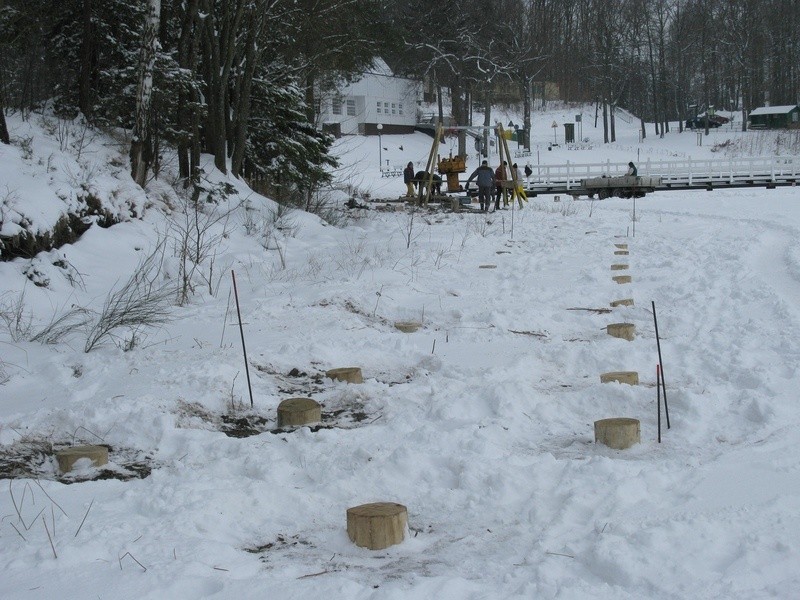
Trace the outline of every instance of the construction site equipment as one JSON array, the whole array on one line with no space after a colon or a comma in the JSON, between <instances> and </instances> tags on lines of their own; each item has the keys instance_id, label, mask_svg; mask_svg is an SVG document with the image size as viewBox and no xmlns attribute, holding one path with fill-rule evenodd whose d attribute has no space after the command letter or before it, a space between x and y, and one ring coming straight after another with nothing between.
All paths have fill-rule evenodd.
<instances>
[{"instance_id":1,"label":"construction site equipment","mask_svg":"<svg viewBox=\"0 0 800 600\"><path fill-rule=\"evenodd\" d=\"M448 192L456 192L461 191L458 175L466 172L466 156L457 156L453 157L452 154L447 158L439 159L438 168L439 173L446 175Z\"/></svg>"}]
</instances>

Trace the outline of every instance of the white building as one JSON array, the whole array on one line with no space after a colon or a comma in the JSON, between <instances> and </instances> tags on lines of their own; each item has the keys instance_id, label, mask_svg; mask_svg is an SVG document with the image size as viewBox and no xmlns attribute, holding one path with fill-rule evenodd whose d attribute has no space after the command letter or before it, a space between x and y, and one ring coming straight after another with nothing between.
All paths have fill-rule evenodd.
<instances>
[{"instance_id":1,"label":"white building","mask_svg":"<svg viewBox=\"0 0 800 600\"><path fill-rule=\"evenodd\" d=\"M378 133L377 125L382 124L381 134L411 133L416 123L417 105L422 93L422 87L419 82L395 76L385 62L381 58L376 58L371 69L363 74L361 79L321 98L319 111L320 121L324 129L345 135L359 134L364 135L374 135Z\"/></svg>"}]
</instances>

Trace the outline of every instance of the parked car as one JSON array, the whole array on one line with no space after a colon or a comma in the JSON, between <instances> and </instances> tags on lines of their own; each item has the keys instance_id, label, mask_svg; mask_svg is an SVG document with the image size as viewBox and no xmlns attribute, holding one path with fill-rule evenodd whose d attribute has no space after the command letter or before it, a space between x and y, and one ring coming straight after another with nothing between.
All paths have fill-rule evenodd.
<instances>
[{"instance_id":1,"label":"parked car","mask_svg":"<svg viewBox=\"0 0 800 600\"><path fill-rule=\"evenodd\" d=\"M729 122L729 119L723 116L714 114L715 115L699 115L686 121L686 127L694 129L704 129L706 125L706 119L708 122L708 128L717 128L724 124Z\"/></svg>"}]
</instances>

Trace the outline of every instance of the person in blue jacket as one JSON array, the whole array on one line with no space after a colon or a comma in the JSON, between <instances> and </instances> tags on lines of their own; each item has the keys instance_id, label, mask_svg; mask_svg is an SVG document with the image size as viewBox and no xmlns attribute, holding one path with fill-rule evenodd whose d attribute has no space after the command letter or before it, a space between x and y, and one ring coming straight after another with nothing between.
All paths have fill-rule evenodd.
<instances>
[{"instance_id":1,"label":"person in blue jacket","mask_svg":"<svg viewBox=\"0 0 800 600\"><path fill-rule=\"evenodd\" d=\"M495 186L495 175L487 160L483 160L482 164L469 177L466 186L468 190L471 180L476 179L478 190L479 203L482 211L487 212L491 202L492 192Z\"/></svg>"}]
</instances>

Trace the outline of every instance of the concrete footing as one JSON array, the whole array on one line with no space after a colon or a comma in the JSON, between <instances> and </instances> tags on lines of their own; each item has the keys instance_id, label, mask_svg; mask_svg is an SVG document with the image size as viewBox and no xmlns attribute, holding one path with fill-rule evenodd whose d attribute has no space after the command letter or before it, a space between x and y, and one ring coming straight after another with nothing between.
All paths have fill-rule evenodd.
<instances>
[{"instance_id":1,"label":"concrete footing","mask_svg":"<svg viewBox=\"0 0 800 600\"><path fill-rule=\"evenodd\" d=\"M326 377L327 377L333 380L344 381L348 383L358 384L363 383L363 378L361 368L357 367L345 367L343 368L337 368L326 371Z\"/></svg>"},{"instance_id":2,"label":"concrete footing","mask_svg":"<svg viewBox=\"0 0 800 600\"><path fill-rule=\"evenodd\" d=\"M601 374L600 379L601 383L617 382L622 384L635 385L639 385L639 379L638 372L618 371L620 372L610 372Z\"/></svg>"},{"instance_id":3,"label":"concrete footing","mask_svg":"<svg viewBox=\"0 0 800 600\"><path fill-rule=\"evenodd\" d=\"M106 446L94 445L83 445L63 449L56 452L56 457L61 473L67 473L72 470L76 462L82 459L89 459L93 467L98 467L108 463L108 449Z\"/></svg>"},{"instance_id":4,"label":"concrete footing","mask_svg":"<svg viewBox=\"0 0 800 600\"><path fill-rule=\"evenodd\" d=\"M640 424L639 420L631 418L609 418L600 420L594 422L595 442L617 450L621 450L629 448L635 444L640 443Z\"/></svg>"},{"instance_id":5,"label":"concrete footing","mask_svg":"<svg viewBox=\"0 0 800 600\"><path fill-rule=\"evenodd\" d=\"M380 550L399 543L403 542L407 523L407 508L401 504L389 502L379 502L357 506L347 509L347 532L350 540L358 546L367 548L371 550Z\"/></svg>"},{"instance_id":6,"label":"concrete footing","mask_svg":"<svg viewBox=\"0 0 800 600\"><path fill-rule=\"evenodd\" d=\"M624 339L629 341L633 341L635 337L635 325L631 323L615 323L607 325L607 333L611 336Z\"/></svg>"},{"instance_id":7,"label":"concrete footing","mask_svg":"<svg viewBox=\"0 0 800 600\"><path fill-rule=\"evenodd\" d=\"M280 403L277 409L277 423L278 427L287 427L300 426L321 422L321 405L317 402L310 398L301 397L285 399Z\"/></svg>"}]
</instances>

